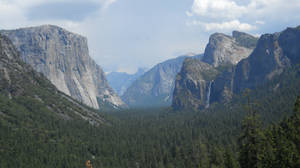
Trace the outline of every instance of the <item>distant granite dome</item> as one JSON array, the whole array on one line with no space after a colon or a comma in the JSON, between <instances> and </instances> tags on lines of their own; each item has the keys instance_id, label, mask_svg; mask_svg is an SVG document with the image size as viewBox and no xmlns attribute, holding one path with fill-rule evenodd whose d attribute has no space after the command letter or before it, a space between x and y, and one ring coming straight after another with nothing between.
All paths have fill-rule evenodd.
<instances>
[{"instance_id":1,"label":"distant granite dome","mask_svg":"<svg viewBox=\"0 0 300 168\"><path fill-rule=\"evenodd\" d=\"M137 72L133 74L129 74L125 72L112 72L106 75L107 77L108 82L111 87L116 91L119 96L122 96L130 85L138 78L144 74L146 70L146 68L139 68Z\"/></svg>"},{"instance_id":2,"label":"distant granite dome","mask_svg":"<svg viewBox=\"0 0 300 168\"><path fill-rule=\"evenodd\" d=\"M101 108L100 104L106 103L111 105L116 108L126 105L122 101L113 91L108 84L102 69L90 58L88 49L87 40L85 37L76 34L59 27L51 25L43 25L43 26L24 28L13 30L2 30L1 33L9 37L10 39L20 52L23 61L29 64L37 71L42 73L61 91L87 105L94 108Z\"/></svg>"},{"instance_id":3,"label":"distant granite dome","mask_svg":"<svg viewBox=\"0 0 300 168\"><path fill-rule=\"evenodd\" d=\"M153 107L170 106L172 101L172 97L174 89L175 83L175 78L177 74L180 70L183 62L185 58L189 57L193 57L198 59L202 59L202 54L196 55L194 54L190 55L181 56L176 58L165 61L156 65L148 71L143 75L136 79L121 97L123 101L127 104L132 107Z\"/></svg>"}]
</instances>

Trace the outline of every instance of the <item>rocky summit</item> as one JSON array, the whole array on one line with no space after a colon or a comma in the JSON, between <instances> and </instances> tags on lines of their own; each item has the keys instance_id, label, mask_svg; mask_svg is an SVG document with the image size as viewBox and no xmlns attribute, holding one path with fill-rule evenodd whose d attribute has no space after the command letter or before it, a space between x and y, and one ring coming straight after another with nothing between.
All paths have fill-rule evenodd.
<instances>
[{"instance_id":1,"label":"rocky summit","mask_svg":"<svg viewBox=\"0 0 300 168\"><path fill-rule=\"evenodd\" d=\"M93 108L101 109L104 104L108 104L116 108L124 106L122 101L109 86L106 79L103 71L100 66L94 62L89 55L88 47L86 38L80 35L69 32L59 27L50 25L44 25L44 26L25 28L14 30L4 30L0 32L7 36L13 43L20 52L22 60L33 67L36 71L40 72L46 76L59 90L81 102Z\"/></svg>"},{"instance_id":2,"label":"rocky summit","mask_svg":"<svg viewBox=\"0 0 300 168\"><path fill-rule=\"evenodd\" d=\"M241 60L248 57L250 55L254 48L256 44L257 40L257 38L245 33L236 31L233 31L232 36L230 36L220 33L216 33L210 36L209 41L205 49L204 58L203 56L203 61L216 67L223 64L236 64Z\"/></svg>"}]
</instances>

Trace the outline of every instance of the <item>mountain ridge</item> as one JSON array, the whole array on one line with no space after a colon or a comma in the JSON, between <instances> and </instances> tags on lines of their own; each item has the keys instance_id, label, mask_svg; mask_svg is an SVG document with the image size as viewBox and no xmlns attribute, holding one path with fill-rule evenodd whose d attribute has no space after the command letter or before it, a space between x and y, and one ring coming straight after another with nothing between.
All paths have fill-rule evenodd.
<instances>
[{"instance_id":1,"label":"mountain ridge","mask_svg":"<svg viewBox=\"0 0 300 168\"><path fill-rule=\"evenodd\" d=\"M210 92L210 102L213 103L219 102L220 103L225 103L230 102L234 94L240 94L245 88L254 89L258 86L272 79L276 76L280 75L283 71L285 69L300 62L299 56L300 52L299 46L296 45L300 43L300 32L298 28L289 28L279 33L269 34L265 34L260 37L258 41L256 46L253 51L248 57L243 59L236 65L230 65L224 68L222 67L216 67L216 69L220 71L213 81ZM176 109L188 108L203 109L203 106L200 106L197 104L193 106L187 103L186 104L182 103L181 104L180 108L174 103L173 108ZM177 101L184 99L188 99L184 102L194 101L192 97L175 97L172 102L179 102ZM192 88L185 88L188 90L192 90ZM203 102L203 98L201 100L197 100ZM175 82L181 83L177 81Z\"/></svg>"}]
</instances>

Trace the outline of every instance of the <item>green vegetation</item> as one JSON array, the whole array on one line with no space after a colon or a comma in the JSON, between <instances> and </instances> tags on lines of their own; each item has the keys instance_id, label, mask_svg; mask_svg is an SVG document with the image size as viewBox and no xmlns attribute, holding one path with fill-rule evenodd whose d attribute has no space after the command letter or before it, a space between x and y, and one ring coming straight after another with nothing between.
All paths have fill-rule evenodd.
<instances>
[{"instance_id":1,"label":"green vegetation","mask_svg":"<svg viewBox=\"0 0 300 168\"><path fill-rule=\"evenodd\" d=\"M263 131L259 128L259 123L260 121L255 113L251 113L244 119L243 136L240 138L244 141L241 144L239 157L240 167L243 168L296 168L300 166L300 134L299 136L300 128L300 98L298 97L295 104L294 113L291 117L285 119L279 124L275 124L271 126L267 129Z\"/></svg>"},{"instance_id":2,"label":"green vegetation","mask_svg":"<svg viewBox=\"0 0 300 168\"><path fill-rule=\"evenodd\" d=\"M224 105L220 104L213 104L210 108L200 112L190 111L184 111L174 112L167 108L163 109L132 110L106 113L99 113L106 118L108 124L104 124L97 127L75 116L69 111L70 105L66 100L50 94L51 92L38 87L27 88L24 94L9 99L4 92L0 94L0 167L11 168L20 167L24 168L41 167L68 167L77 168L84 167L86 161L91 160L94 168L124 168L128 167L159 168L188 168L195 167L204 168L273 167L299 167L300 150L300 102L299 97L295 106L293 104L300 92L300 67L286 70L281 76L250 92L248 96L237 95L232 103ZM252 108L256 113L250 112L243 106L248 103L248 98L254 103L259 105ZM55 108L71 116L72 120L62 119L64 115L53 113L51 108ZM51 87L41 81L41 86L45 85L51 91Z\"/></svg>"}]
</instances>

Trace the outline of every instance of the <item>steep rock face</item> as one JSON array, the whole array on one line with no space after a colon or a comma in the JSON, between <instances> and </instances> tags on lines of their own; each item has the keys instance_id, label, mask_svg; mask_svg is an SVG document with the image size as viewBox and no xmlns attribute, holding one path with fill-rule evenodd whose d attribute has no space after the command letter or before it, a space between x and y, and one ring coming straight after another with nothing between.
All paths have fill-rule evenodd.
<instances>
[{"instance_id":1,"label":"steep rock face","mask_svg":"<svg viewBox=\"0 0 300 168\"><path fill-rule=\"evenodd\" d=\"M220 33L216 33L210 36L209 42L206 47L204 55L201 63L194 63L194 64L185 62L185 65L179 74L181 80L176 80L176 88L174 92L174 96L172 106L173 108L178 109L188 108L199 109L207 107L212 103L217 101L226 102L232 98L233 76L235 69L233 68L240 60L248 57L253 50L257 42L257 38L243 32L233 31L232 36L230 36ZM201 71L202 75L200 75L198 71L194 72L190 69L200 69L205 68L209 63L211 66L209 71ZM190 68L189 75L183 75L186 70ZM206 75L214 78L208 79L202 77ZM213 72L213 75L209 74L208 73ZM191 59L186 61L191 62ZM195 73L194 76L190 74ZM188 84L193 83L194 85ZM204 64L204 62L208 63Z\"/></svg>"},{"instance_id":2,"label":"steep rock face","mask_svg":"<svg viewBox=\"0 0 300 168\"><path fill-rule=\"evenodd\" d=\"M95 108L99 108L98 101L106 102L114 106L122 106L124 104L108 85L104 74L102 70L89 56L87 42L86 38L70 32L58 27L50 25L35 27L13 30L7 30L0 32L8 36L20 52L23 61L29 64L37 71L42 73L61 91L87 105Z\"/></svg>"},{"instance_id":3,"label":"steep rock face","mask_svg":"<svg viewBox=\"0 0 300 168\"><path fill-rule=\"evenodd\" d=\"M269 34L262 35L258 41L257 46L249 57L241 61L235 66L227 70L217 77L215 84L212 89L212 102L226 102L230 101L233 94L238 94L246 88L254 89L257 86L262 84L267 81L272 79L275 76L280 74L285 68L290 66L293 62L297 62L297 56L295 57L294 61L292 57L287 55L298 55L295 53L300 53L300 52L296 50L300 47L296 46L299 39L300 41L299 34L297 36L297 29L293 29L289 28L281 33ZM289 54L290 50L294 52L293 54Z\"/></svg>"},{"instance_id":4,"label":"steep rock face","mask_svg":"<svg viewBox=\"0 0 300 168\"><path fill-rule=\"evenodd\" d=\"M119 96L122 96L130 85L138 78L144 74L146 69L142 68L139 68L137 72L133 74L129 74L125 72L112 72L108 74L107 75L107 79L110 86L116 91Z\"/></svg>"},{"instance_id":5,"label":"steep rock face","mask_svg":"<svg viewBox=\"0 0 300 168\"><path fill-rule=\"evenodd\" d=\"M234 31L232 37L221 33L216 33L210 36L209 42L206 47L203 59L203 61L216 67L223 64L236 64L241 60L248 57L250 55L254 48L257 40L258 39L248 34L236 31Z\"/></svg>"},{"instance_id":6,"label":"steep rock face","mask_svg":"<svg viewBox=\"0 0 300 168\"><path fill-rule=\"evenodd\" d=\"M300 61L300 27L297 28L289 28L280 33L262 35L258 42L257 46L251 55L246 59L240 62L236 67L236 72L234 76L234 81L233 92L238 93L247 88L254 88L258 85L263 83L271 79L275 76L281 74L285 67L289 67L294 64L298 64Z\"/></svg>"},{"instance_id":7,"label":"steep rock face","mask_svg":"<svg viewBox=\"0 0 300 168\"><path fill-rule=\"evenodd\" d=\"M233 91L233 84L235 71L235 67L236 66L233 65L229 66L223 71L218 75L214 81L214 84L211 89L212 90L211 92L210 101L211 103L218 102L224 103L229 102L232 98L233 94L232 89Z\"/></svg>"},{"instance_id":8,"label":"steep rock face","mask_svg":"<svg viewBox=\"0 0 300 168\"><path fill-rule=\"evenodd\" d=\"M131 85L126 91L122 97L122 100L126 102L129 106L136 107L145 107L150 106L152 107L167 106L171 105L172 97L175 84L175 78L177 74L180 70L184 59L189 56L182 56L177 58L168 60L159 64L158 64L148 71L134 82ZM198 55L192 55L200 60L202 54Z\"/></svg>"},{"instance_id":9,"label":"steep rock face","mask_svg":"<svg viewBox=\"0 0 300 168\"><path fill-rule=\"evenodd\" d=\"M233 31L232 34L232 36L238 45L251 49L254 49L256 46L258 39L258 38L246 33L237 31Z\"/></svg>"},{"instance_id":10,"label":"steep rock face","mask_svg":"<svg viewBox=\"0 0 300 168\"><path fill-rule=\"evenodd\" d=\"M62 119L67 120L77 119L80 118L94 125L98 125L105 122L103 118L95 111L79 103L56 89L54 85L40 73L34 71L32 67L24 63L20 58L19 53L8 38L0 34L0 88L1 104L7 105L6 102L13 102L7 106L18 105L18 108L13 109L17 112L21 112L25 109L32 111L33 107L35 112L40 110L47 113L47 115L55 115ZM0 109L1 113L1 118L9 120L13 116L8 111ZM3 96L6 99L7 101L3 101ZM21 115L29 115L25 113Z\"/></svg>"},{"instance_id":11,"label":"steep rock face","mask_svg":"<svg viewBox=\"0 0 300 168\"><path fill-rule=\"evenodd\" d=\"M209 106L210 101L210 97L211 87L213 84L213 80L218 73L216 69L210 65L199 60L190 58L186 58L184 62L181 70L176 77L175 87L173 95L172 107L176 109L185 109L183 108L200 109Z\"/></svg>"},{"instance_id":12,"label":"steep rock face","mask_svg":"<svg viewBox=\"0 0 300 168\"><path fill-rule=\"evenodd\" d=\"M262 35L258 41L256 47L250 56L242 60L236 65L230 65L215 67L220 72L215 78L210 89L210 103L217 102L225 103L230 101L233 95L241 93L246 88L254 89L258 86L261 85L279 75L287 68L300 63L300 27L295 28L289 28L280 33ZM196 104L183 103L178 107L191 108L203 108L203 103L205 100L205 96L199 96L198 99L194 100L196 98L184 95L182 101L192 99ZM187 87L180 92L191 92L192 88ZM178 81L178 86L184 85ZM250 43L243 43L243 45L250 45ZM172 105L176 109L181 109L174 105ZM207 83L203 83L204 86L208 84ZM202 64L197 66L203 66ZM174 96L175 98L175 91Z\"/></svg>"}]
</instances>

